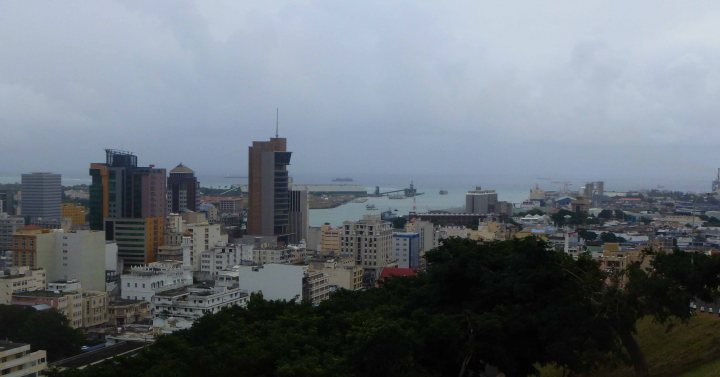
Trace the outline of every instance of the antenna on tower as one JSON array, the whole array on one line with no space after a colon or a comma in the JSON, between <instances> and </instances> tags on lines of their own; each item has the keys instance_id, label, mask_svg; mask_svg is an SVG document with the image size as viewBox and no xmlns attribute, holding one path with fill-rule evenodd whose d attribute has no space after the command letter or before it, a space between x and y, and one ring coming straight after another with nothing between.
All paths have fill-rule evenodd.
<instances>
[{"instance_id":1,"label":"antenna on tower","mask_svg":"<svg viewBox=\"0 0 720 377\"><path fill-rule=\"evenodd\" d=\"M278 138L279 132L278 134L279 122L279 108L276 108L276 133L275 137Z\"/></svg>"}]
</instances>

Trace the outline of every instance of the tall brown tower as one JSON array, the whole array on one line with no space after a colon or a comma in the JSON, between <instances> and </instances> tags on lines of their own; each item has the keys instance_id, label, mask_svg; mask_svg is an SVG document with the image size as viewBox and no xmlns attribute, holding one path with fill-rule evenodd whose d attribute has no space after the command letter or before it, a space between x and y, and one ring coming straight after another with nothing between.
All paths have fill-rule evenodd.
<instances>
[{"instance_id":1,"label":"tall brown tower","mask_svg":"<svg viewBox=\"0 0 720 377\"><path fill-rule=\"evenodd\" d=\"M289 222L289 213L288 174L287 167L290 163L291 153L286 151L286 139L275 136L268 141L255 141L249 148L249 159L248 208L248 215L247 234L253 236L277 236L282 240L287 241Z\"/></svg>"}]
</instances>

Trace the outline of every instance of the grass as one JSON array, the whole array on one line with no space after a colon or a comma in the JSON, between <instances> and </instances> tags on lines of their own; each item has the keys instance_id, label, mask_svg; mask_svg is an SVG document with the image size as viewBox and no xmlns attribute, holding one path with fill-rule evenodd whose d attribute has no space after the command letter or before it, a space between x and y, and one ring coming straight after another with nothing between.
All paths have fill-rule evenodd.
<instances>
[{"instance_id":1,"label":"grass","mask_svg":"<svg viewBox=\"0 0 720 377\"><path fill-rule=\"evenodd\" d=\"M711 315L699 315L694 317L686 324L678 322L662 325L655 323L649 318L644 319L639 322L637 328L637 338L641 348L645 353L650 369L650 375L654 377L701 377L720 376L720 317ZM622 365L612 367L602 368L594 372L583 375L583 377L602 377L606 376L623 377L635 377L633 367ZM562 375L552 368L543 368L541 377L553 377Z\"/></svg>"},{"instance_id":2,"label":"grass","mask_svg":"<svg viewBox=\"0 0 720 377\"><path fill-rule=\"evenodd\" d=\"M720 376L720 359L719 359L712 362L702 365L687 372L681 375L680 377L711 377Z\"/></svg>"}]
</instances>

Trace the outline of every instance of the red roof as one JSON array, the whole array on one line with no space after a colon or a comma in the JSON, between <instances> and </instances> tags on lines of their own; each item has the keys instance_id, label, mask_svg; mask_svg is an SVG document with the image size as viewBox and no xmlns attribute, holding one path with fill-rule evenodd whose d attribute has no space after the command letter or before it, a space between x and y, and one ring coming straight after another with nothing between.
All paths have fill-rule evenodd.
<instances>
[{"instance_id":1,"label":"red roof","mask_svg":"<svg viewBox=\"0 0 720 377\"><path fill-rule=\"evenodd\" d=\"M380 281L388 277L398 277L413 276L417 274L417 270L412 268L395 268L387 267L382 270L380 277Z\"/></svg>"}]
</instances>

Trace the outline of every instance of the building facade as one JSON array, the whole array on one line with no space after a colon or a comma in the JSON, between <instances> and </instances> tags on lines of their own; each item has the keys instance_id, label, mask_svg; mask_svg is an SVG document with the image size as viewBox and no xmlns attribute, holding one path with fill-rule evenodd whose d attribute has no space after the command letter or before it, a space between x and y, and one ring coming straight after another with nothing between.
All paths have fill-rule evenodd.
<instances>
[{"instance_id":1,"label":"building facade","mask_svg":"<svg viewBox=\"0 0 720 377\"><path fill-rule=\"evenodd\" d=\"M18 293L42 290L46 289L46 275L44 269L32 269L24 266L9 269L6 271L0 271L0 305L9 305L12 300L12 295Z\"/></svg>"},{"instance_id":2,"label":"building facade","mask_svg":"<svg viewBox=\"0 0 720 377\"><path fill-rule=\"evenodd\" d=\"M106 149L106 163L92 163L89 170L92 181L89 190L90 209L89 222L91 229L98 230L103 230L105 225L105 219L158 217L165 218L167 209L166 180L166 171L153 166L143 167L137 167L137 156L129 152Z\"/></svg>"},{"instance_id":3,"label":"building facade","mask_svg":"<svg viewBox=\"0 0 720 377\"><path fill-rule=\"evenodd\" d=\"M420 236L418 233L410 232L393 233L394 256L397 261L397 267L402 268L418 268L420 264L420 250L421 252Z\"/></svg>"},{"instance_id":4,"label":"building facade","mask_svg":"<svg viewBox=\"0 0 720 377\"><path fill-rule=\"evenodd\" d=\"M405 228L406 232L414 232L419 234L420 238L420 252L423 254L437 247L438 243L437 233L435 227L431 222L415 219L412 221L407 221Z\"/></svg>"},{"instance_id":5,"label":"building facade","mask_svg":"<svg viewBox=\"0 0 720 377\"><path fill-rule=\"evenodd\" d=\"M388 265L393 261L392 236L392 227L391 223L381 220L380 215L371 214L367 214L360 220L355 222L347 221L344 222L340 241L341 253L353 255L357 264L367 269L379 269Z\"/></svg>"},{"instance_id":6,"label":"building facade","mask_svg":"<svg viewBox=\"0 0 720 377\"><path fill-rule=\"evenodd\" d=\"M22 229L25 223L23 217L10 216L6 213L0 213L0 251L4 251L11 250L13 245L12 238L13 235L17 230Z\"/></svg>"},{"instance_id":7,"label":"building facade","mask_svg":"<svg viewBox=\"0 0 720 377\"><path fill-rule=\"evenodd\" d=\"M30 344L18 343L13 343L6 340L0 340L0 375L10 377L36 377L41 375L41 372L47 368L47 358L46 351L42 350L32 351Z\"/></svg>"},{"instance_id":8,"label":"building facade","mask_svg":"<svg viewBox=\"0 0 720 377\"><path fill-rule=\"evenodd\" d=\"M183 268L182 263L178 262L155 262L147 265L136 266L131 268L129 272L121 276L121 297L126 300L143 300L147 302L152 302L152 298L156 293L179 288L193 284L192 272L187 269Z\"/></svg>"},{"instance_id":9,"label":"building facade","mask_svg":"<svg viewBox=\"0 0 720 377\"><path fill-rule=\"evenodd\" d=\"M325 224L321 225L320 230L320 251L326 253L339 253L341 250L341 235L343 231L342 228L333 228L330 224Z\"/></svg>"},{"instance_id":10,"label":"building facade","mask_svg":"<svg viewBox=\"0 0 720 377\"><path fill-rule=\"evenodd\" d=\"M237 286L221 286L198 285L161 292L152 297L153 317L153 329L156 334L167 334L179 330L190 328L196 320L207 314L214 314L225 308L236 306L246 306L249 297L248 293Z\"/></svg>"},{"instance_id":11,"label":"building facade","mask_svg":"<svg viewBox=\"0 0 720 377\"><path fill-rule=\"evenodd\" d=\"M466 213L480 214L495 213L498 202L497 193L493 190L483 190L479 186L474 190L468 191L466 194L466 204L465 209Z\"/></svg>"},{"instance_id":12,"label":"building facade","mask_svg":"<svg viewBox=\"0 0 720 377\"><path fill-rule=\"evenodd\" d=\"M22 174L22 186L21 191L22 199L21 212L27 223L55 223L59 225L61 218L60 206L62 201L62 191L61 178L60 174L48 173L32 173L28 174Z\"/></svg>"},{"instance_id":13,"label":"building facade","mask_svg":"<svg viewBox=\"0 0 720 377\"><path fill-rule=\"evenodd\" d=\"M288 194L289 198L289 226L288 230L290 234L288 240L289 244L298 244L302 241L307 240L307 235L309 223L308 216L309 212L308 201L308 192L305 190L290 190Z\"/></svg>"},{"instance_id":14,"label":"building facade","mask_svg":"<svg viewBox=\"0 0 720 377\"><path fill-rule=\"evenodd\" d=\"M31 268L39 268L38 261L38 255L46 255L54 252L55 246L55 235L51 230L45 229L22 229L13 234L12 239L12 249L13 265L17 267L22 266L27 266Z\"/></svg>"},{"instance_id":15,"label":"building facade","mask_svg":"<svg viewBox=\"0 0 720 377\"><path fill-rule=\"evenodd\" d=\"M219 244L227 243L227 236L222 234L220 224L211 224L207 222L195 223L187 224L183 237L183 246L189 248L189 262L188 266L194 271L201 271L201 253L205 251L209 250Z\"/></svg>"},{"instance_id":16,"label":"building facade","mask_svg":"<svg viewBox=\"0 0 720 377\"><path fill-rule=\"evenodd\" d=\"M36 266L45 269L48 281L65 280L78 280L84 289L94 291L105 291L106 269L106 245L104 232L87 230L65 231L58 229L49 234L55 239L47 242L48 247L40 248L36 254Z\"/></svg>"},{"instance_id":17,"label":"building facade","mask_svg":"<svg viewBox=\"0 0 720 377\"><path fill-rule=\"evenodd\" d=\"M200 270L207 279L215 279L220 271L231 269L233 266L253 263L253 245L231 244L221 243L214 247L201 253L201 266Z\"/></svg>"},{"instance_id":18,"label":"building facade","mask_svg":"<svg viewBox=\"0 0 720 377\"><path fill-rule=\"evenodd\" d=\"M108 325L114 327L118 327L142 321L151 318L150 309L151 302L139 300L113 299L108 304Z\"/></svg>"},{"instance_id":19,"label":"building facade","mask_svg":"<svg viewBox=\"0 0 720 377\"><path fill-rule=\"evenodd\" d=\"M82 293L78 291L39 290L27 292L17 293L12 296L11 305L18 305L30 306L41 305L46 305L56 310L65 316L68 320L70 328L81 328L83 324L82 316L83 314L83 306Z\"/></svg>"},{"instance_id":20,"label":"building facade","mask_svg":"<svg viewBox=\"0 0 720 377\"><path fill-rule=\"evenodd\" d=\"M363 268L360 266L355 264L353 259L341 259L339 260L333 259L321 262L316 262L311 265L313 269L323 271L328 279L328 283L332 290L344 289L349 290L361 290L363 287Z\"/></svg>"},{"instance_id":21,"label":"building facade","mask_svg":"<svg viewBox=\"0 0 720 377\"><path fill-rule=\"evenodd\" d=\"M118 255L124 270L128 270L131 266L140 265L153 262L157 260L157 252L164 243L164 237L165 233L164 224L164 218L158 217L149 217L145 218L110 218L105 220L105 237L107 241L113 241L117 244L118 250Z\"/></svg>"},{"instance_id":22,"label":"building facade","mask_svg":"<svg viewBox=\"0 0 720 377\"><path fill-rule=\"evenodd\" d=\"M310 301L313 305L317 305L321 302L329 298L331 291L331 287L329 283L328 276L322 271L307 269L303 282L303 300Z\"/></svg>"},{"instance_id":23,"label":"building facade","mask_svg":"<svg viewBox=\"0 0 720 377\"><path fill-rule=\"evenodd\" d=\"M291 153L286 150L286 139L276 137L266 141L255 141L249 148L249 156L248 211L247 234L253 236L275 236L287 242L289 230L289 181L287 167L290 163Z\"/></svg>"},{"instance_id":24,"label":"building facade","mask_svg":"<svg viewBox=\"0 0 720 377\"><path fill-rule=\"evenodd\" d=\"M64 219L68 218L73 226L82 225L86 224L87 222L86 218L87 212L84 206L72 203L62 203L61 208L61 217Z\"/></svg>"},{"instance_id":25,"label":"building facade","mask_svg":"<svg viewBox=\"0 0 720 377\"><path fill-rule=\"evenodd\" d=\"M199 183L195 175L193 170L181 163L170 171L167 180L168 213L179 213L187 210L194 211L198 211L200 204L200 188Z\"/></svg>"}]
</instances>

